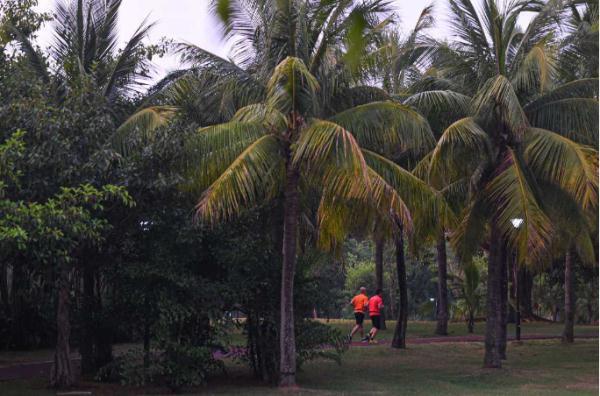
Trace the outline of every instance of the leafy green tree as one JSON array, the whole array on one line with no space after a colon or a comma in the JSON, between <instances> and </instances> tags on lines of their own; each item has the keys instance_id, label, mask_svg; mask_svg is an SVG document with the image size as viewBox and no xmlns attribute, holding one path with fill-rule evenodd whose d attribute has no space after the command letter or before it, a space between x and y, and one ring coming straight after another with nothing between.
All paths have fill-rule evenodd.
<instances>
[{"instance_id":1,"label":"leafy green tree","mask_svg":"<svg viewBox=\"0 0 600 396\"><path fill-rule=\"evenodd\" d=\"M73 188L66 188L44 203L16 201L4 198L0 203L0 208L3 215L0 225L3 255L23 255L42 266L47 266L51 272L56 273L57 307L57 341L53 367L51 374L51 385L58 387L67 387L73 384L74 378L70 355L70 325L69 312L72 264L75 253L87 243L96 244L101 241L108 225L107 221L100 217L107 201L118 199L128 206L133 203L123 188L107 185L100 190L88 185ZM16 133L12 139L0 146L0 155L3 165L1 186L17 181L18 173L11 158L21 156L24 147L21 141L22 134Z\"/></svg>"}]
</instances>

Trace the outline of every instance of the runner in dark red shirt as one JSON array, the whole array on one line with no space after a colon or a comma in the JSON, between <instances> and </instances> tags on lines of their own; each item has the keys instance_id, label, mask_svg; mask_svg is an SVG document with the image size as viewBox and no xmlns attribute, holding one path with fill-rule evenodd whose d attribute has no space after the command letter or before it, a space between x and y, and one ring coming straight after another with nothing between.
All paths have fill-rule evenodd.
<instances>
[{"instance_id":1,"label":"runner in dark red shirt","mask_svg":"<svg viewBox=\"0 0 600 396\"><path fill-rule=\"evenodd\" d=\"M382 289L377 289L375 295L369 299L369 313L372 323L372 327L369 333L368 338L369 343L378 343L374 340L377 333L381 326L381 310L384 306L382 296Z\"/></svg>"}]
</instances>

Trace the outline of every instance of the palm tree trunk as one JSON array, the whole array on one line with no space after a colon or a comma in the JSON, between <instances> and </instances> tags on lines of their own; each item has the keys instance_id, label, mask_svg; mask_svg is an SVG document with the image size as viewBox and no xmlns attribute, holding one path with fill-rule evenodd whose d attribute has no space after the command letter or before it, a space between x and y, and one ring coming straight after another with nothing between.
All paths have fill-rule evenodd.
<instances>
[{"instance_id":1,"label":"palm tree trunk","mask_svg":"<svg viewBox=\"0 0 600 396\"><path fill-rule=\"evenodd\" d=\"M573 261L571 252L570 251L565 255L564 290L565 295L564 318L564 328L562 336L562 341L566 343L573 343L574 339L575 294L574 290L573 267Z\"/></svg>"},{"instance_id":2,"label":"palm tree trunk","mask_svg":"<svg viewBox=\"0 0 600 396\"><path fill-rule=\"evenodd\" d=\"M474 331L474 315L472 311L469 311L468 316L468 321L467 326L468 324L468 333L472 334Z\"/></svg>"},{"instance_id":3,"label":"palm tree trunk","mask_svg":"<svg viewBox=\"0 0 600 396\"><path fill-rule=\"evenodd\" d=\"M376 284L376 288L383 290L383 259L385 244L385 240L382 235L377 235L375 239L375 266ZM385 307L381 312L380 320L381 322L381 329L386 329L385 316Z\"/></svg>"},{"instance_id":4,"label":"palm tree trunk","mask_svg":"<svg viewBox=\"0 0 600 396\"><path fill-rule=\"evenodd\" d=\"M399 303L397 321L391 346L394 348L398 348L402 349L406 348L406 333L408 313L408 299L407 290L406 269L404 252L403 231L402 223L398 222L398 230L394 238L396 258L396 262L399 294Z\"/></svg>"},{"instance_id":5,"label":"palm tree trunk","mask_svg":"<svg viewBox=\"0 0 600 396\"><path fill-rule=\"evenodd\" d=\"M518 287L520 309L521 317L532 318L534 317L532 300L533 280L533 274L526 267L522 267L518 269L517 287Z\"/></svg>"},{"instance_id":6,"label":"palm tree trunk","mask_svg":"<svg viewBox=\"0 0 600 396\"><path fill-rule=\"evenodd\" d=\"M488 271L487 290L486 313L485 350L484 363L484 367L489 368L501 368L501 359L498 340L498 320L500 316L501 306L501 285L502 277L501 272L502 266L501 262L502 258L502 245L503 243L501 234L495 224L492 224L490 235L490 247L488 261Z\"/></svg>"},{"instance_id":7,"label":"palm tree trunk","mask_svg":"<svg viewBox=\"0 0 600 396\"><path fill-rule=\"evenodd\" d=\"M506 360L507 334L508 304L508 266L507 264L508 260L506 243L503 243L501 247L501 257L499 261L500 267L500 308L498 322L497 321L498 329L498 348L501 359Z\"/></svg>"},{"instance_id":8,"label":"palm tree trunk","mask_svg":"<svg viewBox=\"0 0 600 396\"><path fill-rule=\"evenodd\" d=\"M445 239L444 231L442 230L437 243L437 256L438 278L438 289L437 320L437 324L435 334L440 335L447 335L448 317L447 268L446 240Z\"/></svg>"},{"instance_id":9,"label":"palm tree trunk","mask_svg":"<svg viewBox=\"0 0 600 396\"><path fill-rule=\"evenodd\" d=\"M58 292L57 321L57 341L52 369L50 382L52 387L62 388L71 386L74 380L70 356L70 329L69 306L69 290L68 273L66 269L61 268L59 277Z\"/></svg>"},{"instance_id":10,"label":"palm tree trunk","mask_svg":"<svg viewBox=\"0 0 600 396\"><path fill-rule=\"evenodd\" d=\"M284 196L284 215L283 246L282 250L283 258L281 293L280 332L280 374L279 383L280 387L288 387L295 386L296 362L296 353L294 327L293 294L294 279L296 259L297 237L299 210L299 193L298 189L299 179L299 172L289 164L288 166Z\"/></svg>"}]
</instances>

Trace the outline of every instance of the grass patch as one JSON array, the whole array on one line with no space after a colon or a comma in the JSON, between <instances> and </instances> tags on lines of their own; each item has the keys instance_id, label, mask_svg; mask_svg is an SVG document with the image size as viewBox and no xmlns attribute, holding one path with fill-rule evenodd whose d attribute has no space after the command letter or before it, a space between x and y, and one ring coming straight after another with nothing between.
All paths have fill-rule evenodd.
<instances>
[{"instance_id":1,"label":"grass patch","mask_svg":"<svg viewBox=\"0 0 600 396\"><path fill-rule=\"evenodd\" d=\"M276 388L265 386L254 380L246 367L231 361L227 362L228 375L213 380L208 387L189 391L193 394L238 395L277 395L282 394L307 395L498 395L598 395L598 340L581 340L572 345L563 345L557 340L544 341L529 341L519 345L509 344L508 359L501 370L482 369L483 345L479 343L460 343L411 345L405 350L395 350L386 346L354 347L345 356L341 366L329 361L317 361L307 364L297 377L301 388L296 391L281 392ZM44 381L14 381L0 384L3 396L52 395L56 393L44 388ZM123 388L116 385L82 384L77 390L90 390L95 395L166 394L166 390L151 388Z\"/></svg>"}]
</instances>

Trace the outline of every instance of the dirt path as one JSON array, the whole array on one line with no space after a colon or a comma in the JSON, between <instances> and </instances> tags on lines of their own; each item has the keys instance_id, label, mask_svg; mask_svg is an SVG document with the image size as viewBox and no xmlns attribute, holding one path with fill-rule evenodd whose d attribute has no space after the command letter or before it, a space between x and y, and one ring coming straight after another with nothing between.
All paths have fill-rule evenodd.
<instances>
[{"instance_id":1,"label":"dirt path","mask_svg":"<svg viewBox=\"0 0 600 396\"><path fill-rule=\"evenodd\" d=\"M17 364L9 366L0 367L0 381L19 379L24 379L48 377L52 366L52 361L41 361L39 362L30 362ZM472 342L484 342L484 336L472 335L474 336L455 336L439 337L407 338L407 344L457 343ZM245 347L233 347L226 353L217 350L214 354L215 359L220 359L242 355L245 351ZM560 336L552 336L537 334L524 335L520 338L524 341L531 340L547 340L560 339ZM79 374L81 358L75 356L72 360L74 366L75 372ZM352 342L351 347L365 347L372 346L367 343L361 342ZM597 339L598 335L586 335L575 337L578 339ZM379 341L379 345L389 345L391 340L383 339ZM509 337L508 341L514 341L514 337Z\"/></svg>"}]
</instances>

